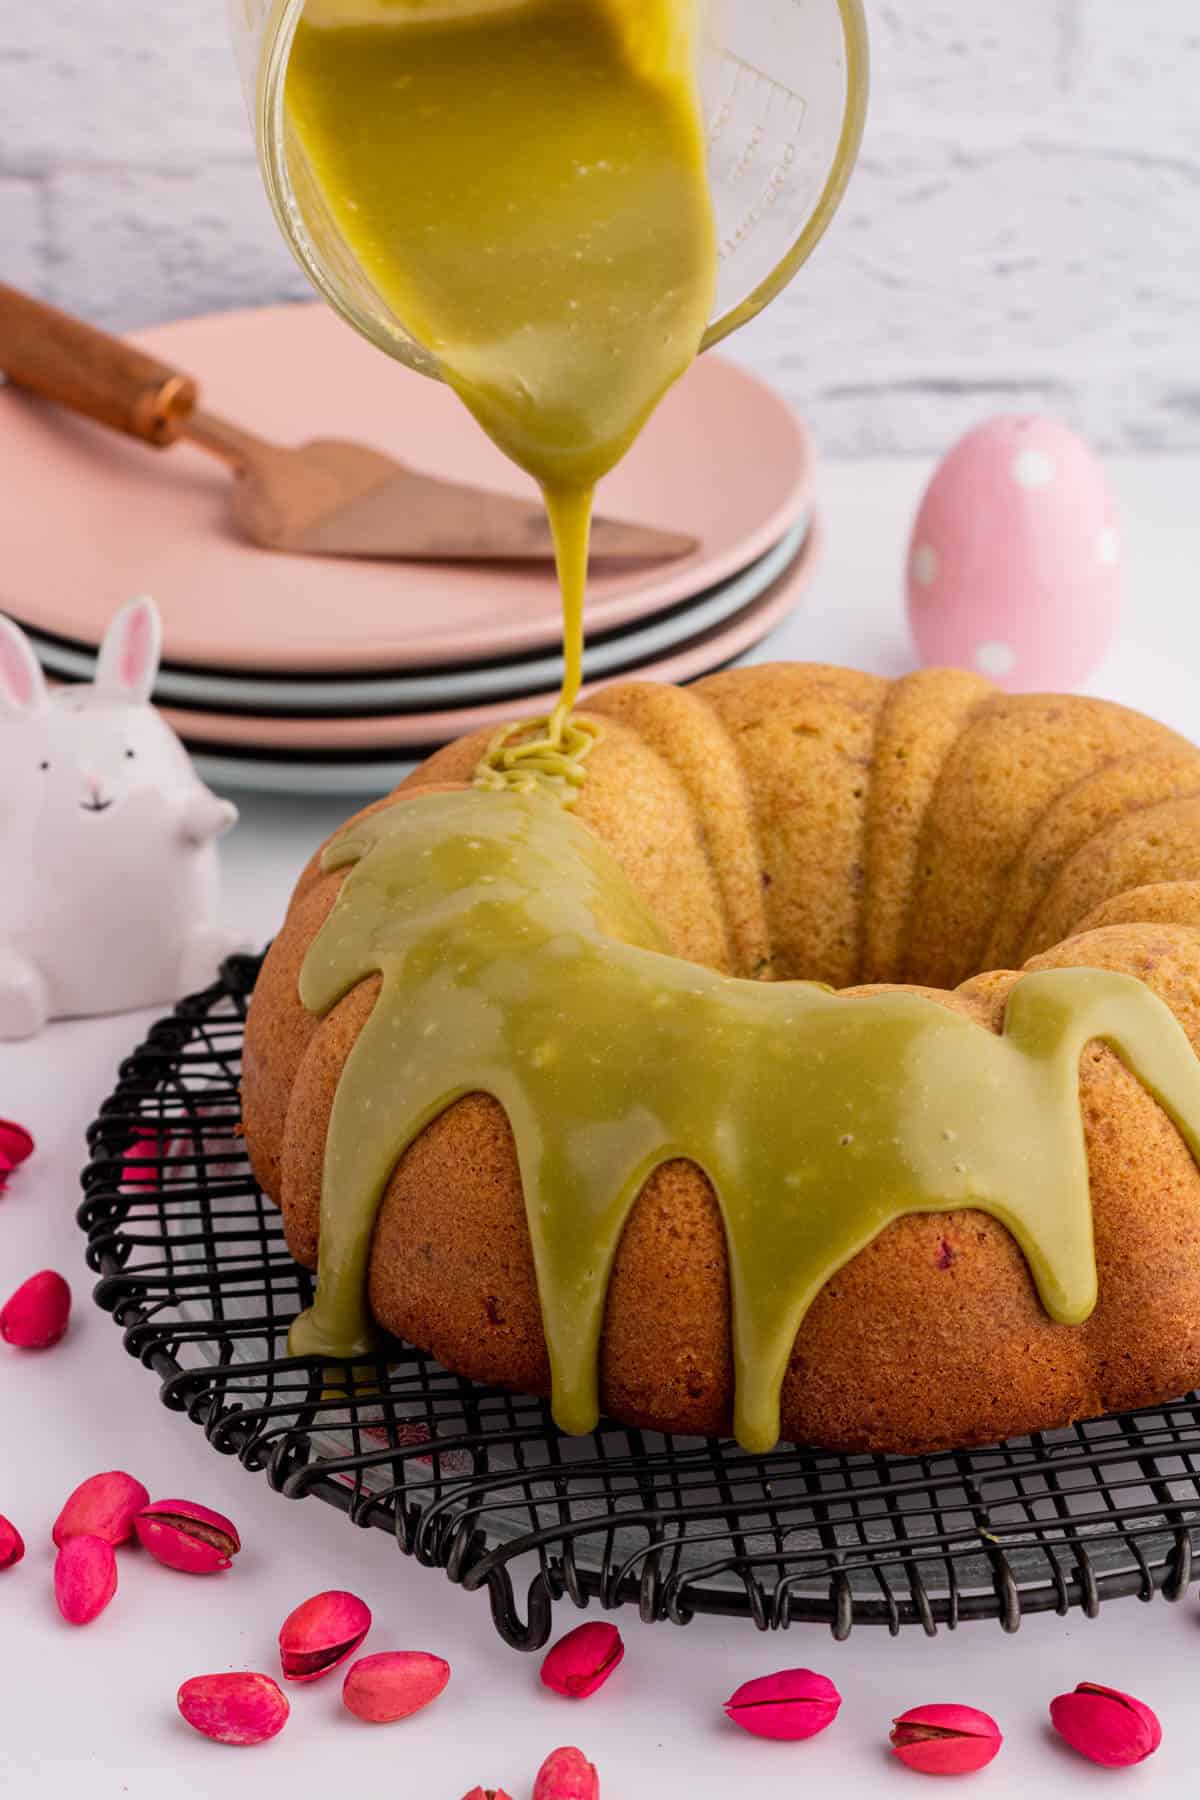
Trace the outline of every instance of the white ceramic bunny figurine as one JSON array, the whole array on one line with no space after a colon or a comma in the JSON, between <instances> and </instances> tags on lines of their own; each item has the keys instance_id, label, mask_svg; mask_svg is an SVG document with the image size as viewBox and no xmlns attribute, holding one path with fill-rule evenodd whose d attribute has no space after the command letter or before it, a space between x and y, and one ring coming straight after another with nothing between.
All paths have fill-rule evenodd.
<instances>
[{"instance_id":1,"label":"white ceramic bunny figurine","mask_svg":"<svg viewBox=\"0 0 1200 1800\"><path fill-rule=\"evenodd\" d=\"M161 624L154 602L140 598L123 607L104 638L93 686L67 686L50 694L28 639L10 619L0 619L0 1039L33 1036L52 1017L94 1014L168 1002L211 981L222 957L237 947L215 924L219 882L216 841L236 823L237 809L204 787L177 737L149 702L161 650Z\"/></svg>"}]
</instances>

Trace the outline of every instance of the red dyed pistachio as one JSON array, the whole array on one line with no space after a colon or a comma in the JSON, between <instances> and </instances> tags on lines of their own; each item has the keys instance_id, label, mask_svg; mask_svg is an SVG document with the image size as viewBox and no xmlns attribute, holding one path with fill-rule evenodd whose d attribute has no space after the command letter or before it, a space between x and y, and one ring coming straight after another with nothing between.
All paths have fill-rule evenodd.
<instances>
[{"instance_id":1,"label":"red dyed pistachio","mask_svg":"<svg viewBox=\"0 0 1200 1800\"><path fill-rule=\"evenodd\" d=\"M290 1712L289 1701L273 1679L266 1674L250 1672L236 1672L194 1677L183 1683L177 1694L178 1710L187 1723L204 1736L221 1743L237 1746L251 1746L270 1740L283 1729Z\"/></svg>"},{"instance_id":2,"label":"red dyed pistachio","mask_svg":"<svg viewBox=\"0 0 1200 1800\"><path fill-rule=\"evenodd\" d=\"M35 1147L31 1134L22 1126L12 1121L0 1119L0 1185L11 1171L28 1159Z\"/></svg>"},{"instance_id":3,"label":"red dyed pistachio","mask_svg":"<svg viewBox=\"0 0 1200 1800\"><path fill-rule=\"evenodd\" d=\"M144 1507L133 1520L138 1542L157 1560L167 1566L187 1573L209 1574L230 1568L232 1557L242 1548L236 1529L227 1517L197 1503L178 1499L164 1499Z\"/></svg>"},{"instance_id":4,"label":"red dyed pistachio","mask_svg":"<svg viewBox=\"0 0 1200 1800\"><path fill-rule=\"evenodd\" d=\"M1131 1766L1145 1760L1158 1749L1162 1738L1161 1726L1153 1710L1130 1695L1091 1683L1080 1683L1074 1691L1052 1700L1049 1711L1054 1728L1079 1754L1104 1767L1116 1768Z\"/></svg>"},{"instance_id":5,"label":"red dyed pistachio","mask_svg":"<svg viewBox=\"0 0 1200 1800\"><path fill-rule=\"evenodd\" d=\"M450 1679L450 1667L442 1658L427 1653L406 1651L377 1654L360 1659L351 1666L344 1680L342 1697L346 1708L360 1720L375 1723L389 1723L405 1719L427 1706L441 1694Z\"/></svg>"},{"instance_id":6,"label":"red dyed pistachio","mask_svg":"<svg viewBox=\"0 0 1200 1800\"><path fill-rule=\"evenodd\" d=\"M540 1669L542 1682L554 1691L568 1698L577 1699L588 1697L604 1685L624 1657L624 1645L618 1629L612 1623L597 1621L583 1624L570 1632L550 1649Z\"/></svg>"},{"instance_id":7,"label":"red dyed pistachio","mask_svg":"<svg viewBox=\"0 0 1200 1800\"><path fill-rule=\"evenodd\" d=\"M999 1753L1003 1739L996 1722L983 1711L957 1704L931 1704L911 1709L892 1722L891 1743L893 1754L908 1767L920 1772L936 1775L967 1774L983 1768Z\"/></svg>"},{"instance_id":8,"label":"red dyed pistachio","mask_svg":"<svg viewBox=\"0 0 1200 1800\"><path fill-rule=\"evenodd\" d=\"M0 1570L14 1566L21 1561L25 1553L25 1546L21 1535L15 1526L7 1519L0 1514Z\"/></svg>"},{"instance_id":9,"label":"red dyed pistachio","mask_svg":"<svg viewBox=\"0 0 1200 1800\"><path fill-rule=\"evenodd\" d=\"M145 1487L133 1477L121 1471L109 1471L88 1478L75 1489L65 1503L52 1529L52 1541L60 1548L69 1537L85 1534L101 1538L114 1546L125 1543L133 1534L135 1516L149 1503L149 1494Z\"/></svg>"},{"instance_id":10,"label":"red dyed pistachio","mask_svg":"<svg viewBox=\"0 0 1200 1800\"><path fill-rule=\"evenodd\" d=\"M487 1789L477 1786L464 1796L462 1800L511 1800L511 1797L503 1790Z\"/></svg>"},{"instance_id":11,"label":"red dyed pistachio","mask_svg":"<svg viewBox=\"0 0 1200 1800\"><path fill-rule=\"evenodd\" d=\"M599 1800L600 1792L597 1770L576 1747L564 1747L554 1750L543 1764L535 1782L532 1800Z\"/></svg>"},{"instance_id":12,"label":"red dyed pistachio","mask_svg":"<svg viewBox=\"0 0 1200 1800\"><path fill-rule=\"evenodd\" d=\"M68 1539L58 1551L54 1572L55 1595L60 1613L69 1624L80 1625L91 1623L107 1606L117 1590L117 1563L112 1545L100 1537L80 1535Z\"/></svg>"},{"instance_id":13,"label":"red dyed pistachio","mask_svg":"<svg viewBox=\"0 0 1200 1800\"><path fill-rule=\"evenodd\" d=\"M749 1733L771 1739L797 1741L814 1736L831 1725L841 1707L841 1696L833 1682L823 1675L804 1669L792 1669L749 1681L739 1688L725 1705L726 1715Z\"/></svg>"},{"instance_id":14,"label":"red dyed pistachio","mask_svg":"<svg viewBox=\"0 0 1200 1800\"><path fill-rule=\"evenodd\" d=\"M11 1296L0 1311L0 1337L13 1346L26 1349L43 1349L57 1343L67 1331L71 1302L71 1292L66 1280L54 1271L44 1270L30 1277Z\"/></svg>"},{"instance_id":15,"label":"red dyed pistachio","mask_svg":"<svg viewBox=\"0 0 1200 1800\"><path fill-rule=\"evenodd\" d=\"M293 1610L284 1622L279 1634L280 1659L285 1679L295 1682L310 1682L329 1672L357 1650L370 1629L371 1615L365 1603L347 1591L329 1591L315 1595Z\"/></svg>"},{"instance_id":16,"label":"red dyed pistachio","mask_svg":"<svg viewBox=\"0 0 1200 1800\"><path fill-rule=\"evenodd\" d=\"M152 1130L142 1129L137 1131L124 1156L122 1170L122 1181L128 1186L158 1187L160 1183L159 1162L171 1154L171 1139L166 1135L161 1136Z\"/></svg>"}]
</instances>

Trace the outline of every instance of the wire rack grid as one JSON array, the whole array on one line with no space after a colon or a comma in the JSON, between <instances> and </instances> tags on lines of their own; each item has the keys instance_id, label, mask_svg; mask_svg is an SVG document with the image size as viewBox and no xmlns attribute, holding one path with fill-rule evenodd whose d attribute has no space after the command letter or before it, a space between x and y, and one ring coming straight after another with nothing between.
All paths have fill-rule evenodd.
<instances>
[{"instance_id":1,"label":"wire rack grid","mask_svg":"<svg viewBox=\"0 0 1200 1800\"><path fill-rule=\"evenodd\" d=\"M746 1617L763 1630L819 1620L844 1639L857 1623L936 1630L987 1617L1014 1632L1026 1613L1077 1608L1093 1616L1103 1600L1125 1595L1181 1597L1190 1583L1200 1524L1200 1397L983 1449L906 1459L834 1454L789 1447L755 1457L724 1441L659 1437L606 1422L587 1439L562 1438L541 1401L476 1386L446 1372L418 1349L392 1340L372 1365L330 1367L286 1356L286 1327L311 1298L311 1276L289 1256L279 1215L257 1186L239 1139L239 1078L244 1020L259 960L233 958L214 987L181 1003L121 1066L118 1084L92 1128L80 1217L99 1304L115 1317L129 1351L160 1378L162 1400L200 1425L211 1443L293 1498L314 1495L340 1508L354 1524L388 1531L401 1551L474 1591L487 1591L497 1631L513 1647L534 1651L549 1639L554 1600L636 1606L644 1620L685 1624L702 1612Z\"/></svg>"}]
</instances>

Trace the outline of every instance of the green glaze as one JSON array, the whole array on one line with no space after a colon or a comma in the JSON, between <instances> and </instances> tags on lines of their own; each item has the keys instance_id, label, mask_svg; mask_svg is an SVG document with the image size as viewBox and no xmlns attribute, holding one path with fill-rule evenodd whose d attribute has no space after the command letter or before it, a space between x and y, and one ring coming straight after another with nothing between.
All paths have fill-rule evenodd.
<instances>
[{"instance_id":1,"label":"green glaze","mask_svg":"<svg viewBox=\"0 0 1200 1800\"><path fill-rule=\"evenodd\" d=\"M302 968L301 999L319 1015L375 971L383 987L339 1080L326 1147L316 1305L292 1327L294 1352L350 1358L370 1348L365 1279L378 1203L399 1156L429 1122L465 1093L488 1092L506 1109L516 1143L552 1371L554 1416L567 1432L588 1431L598 1418L598 1349L609 1278L624 1224L637 1194L656 1165L685 1156L709 1175L724 1219L730 1270L738 1441L757 1452L778 1441L780 1390L798 1328L824 1283L901 1215L973 1206L1004 1223L1024 1252L1048 1315L1071 1325L1090 1315L1097 1290L1087 1165L1078 1094L1078 1058L1090 1039L1106 1041L1168 1113L1200 1160L1200 1067L1174 1014L1135 977L1086 968L1030 973L1012 989L1002 1036L913 993L844 998L814 984L735 980L666 954L655 924L608 849L552 797L539 793L465 791L413 797L360 823L327 852L326 867L354 865Z\"/></svg>"},{"instance_id":2,"label":"green glaze","mask_svg":"<svg viewBox=\"0 0 1200 1800\"><path fill-rule=\"evenodd\" d=\"M564 806L573 806L586 778L585 762L603 735L599 722L574 713L564 718L556 736L553 720L524 721L503 726L494 734L473 775L473 786L490 791L508 790L526 794L553 791Z\"/></svg>"}]
</instances>

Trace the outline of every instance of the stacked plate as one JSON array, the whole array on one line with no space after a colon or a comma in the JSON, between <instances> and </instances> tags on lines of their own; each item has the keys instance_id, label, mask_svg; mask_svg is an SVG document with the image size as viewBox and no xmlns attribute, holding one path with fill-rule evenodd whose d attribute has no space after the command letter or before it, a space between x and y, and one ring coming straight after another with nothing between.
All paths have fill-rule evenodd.
<instances>
[{"instance_id":1,"label":"stacked plate","mask_svg":"<svg viewBox=\"0 0 1200 1800\"><path fill-rule=\"evenodd\" d=\"M87 680L107 619L132 592L153 592L165 618L165 656L155 697L215 784L325 793L385 791L431 749L467 731L548 710L561 676L558 599L552 570L529 565L367 562L277 555L247 546L228 521L228 473L187 445L160 456L14 393L0 394L0 446L7 477L0 494L0 607L23 623L52 677ZM772 391L734 366L710 355L677 387L599 497L604 513L695 535L698 550L671 563L594 563L588 610L587 683L627 677L687 681L735 661L760 642L798 603L816 555L811 453L802 425ZM318 305L220 315L148 331L138 342L199 378L206 406L281 444L338 435L372 444L433 474L519 494L530 490L444 388L389 363Z\"/></svg>"}]
</instances>

